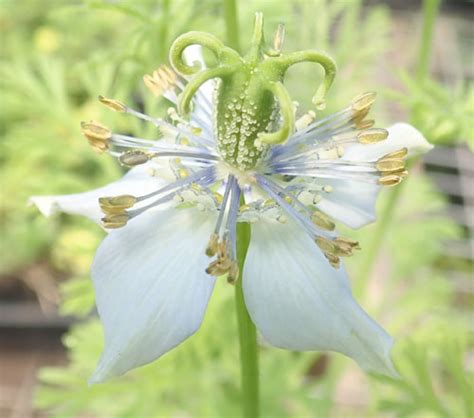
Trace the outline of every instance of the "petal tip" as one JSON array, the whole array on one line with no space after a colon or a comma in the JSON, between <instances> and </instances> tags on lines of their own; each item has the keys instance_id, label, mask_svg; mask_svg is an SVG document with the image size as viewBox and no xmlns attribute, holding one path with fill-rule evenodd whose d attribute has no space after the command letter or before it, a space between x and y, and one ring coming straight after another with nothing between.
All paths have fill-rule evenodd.
<instances>
[{"instance_id":1,"label":"petal tip","mask_svg":"<svg viewBox=\"0 0 474 418\"><path fill-rule=\"evenodd\" d=\"M49 196L33 196L28 199L27 205L30 206L34 205L45 217L49 217L58 211L59 207L53 197Z\"/></svg>"},{"instance_id":2,"label":"petal tip","mask_svg":"<svg viewBox=\"0 0 474 418\"><path fill-rule=\"evenodd\" d=\"M392 141L396 141L401 143L408 148L409 154L410 156L414 156L426 153L435 147L428 142L421 132L413 126L407 123L400 122L393 125L388 129L391 137L392 135Z\"/></svg>"}]
</instances>

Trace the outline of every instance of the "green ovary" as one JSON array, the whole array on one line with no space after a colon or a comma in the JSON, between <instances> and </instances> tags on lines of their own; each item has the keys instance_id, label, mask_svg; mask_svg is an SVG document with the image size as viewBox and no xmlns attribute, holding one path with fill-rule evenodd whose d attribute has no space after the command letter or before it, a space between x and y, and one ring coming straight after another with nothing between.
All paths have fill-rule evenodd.
<instances>
[{"instance_id":1,"label":"green ovary","mask_svg":"<svg viewBox=\"0 0 474 418\"><path fill-rule=\"evenodd\" d=\"M273 94L261 88L261 84L258 76L255 72L255 68L242 66L241 70L224 78L218 85L216 115L216 132L218 149L223 159L230 165L240 170L249 170L255 167L262 157L269 146L261 143L257 140L259 134L271 130L275 118L278 114Z\"/></svg>"}]
</instances>

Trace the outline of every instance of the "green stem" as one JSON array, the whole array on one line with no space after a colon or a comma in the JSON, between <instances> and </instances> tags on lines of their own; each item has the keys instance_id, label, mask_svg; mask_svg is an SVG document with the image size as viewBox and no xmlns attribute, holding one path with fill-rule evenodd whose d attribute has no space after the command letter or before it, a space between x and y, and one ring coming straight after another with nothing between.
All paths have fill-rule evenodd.
<instances>
[{"instance_id":1,"label":"green stem","mask_svg":"<svg viewBox=\"0 0 474 418\"><path fill-rule=\"evenodd\" d=\"M238 16L236 0L224 0L223 4L224 6L224 15L226 30L226 35L227 41L227 45L239 52L239 39L238 20Z\"/></svg>"},{"instance_id":2,"label":"green stem","mask_svg":"<svg viewBox=\"0 0 474 418\"><path fill-rule=\"evenodd\" d=\"M170 0L162 0L162 4L161 23L159 33L159 50L160 58L162 62L166 62L167 57L167 53L168 25L170 13Z\"/></svg>"},{"instance_id":3,"label":"green stem","mask_svg":"<svg viewBox=\"0 0 474 418\"><path fill-rule=\"evenodd\" d=\"M423 0L423 24L422 33L418 56L418 59L416 67L416 76L419 81L425 79L428 73L431 53L434 24L438 13L441 0Z\"/></svg>"},{"instance_id":4,"label":"green stem","mask_svg":"<svg viewBox=\"0 0 474 418\"><path fill-rule=\"evenodd\" d=\"M238 326L240 349L241 377L241 388L242 410L244 418L259 418L259 379L257 333L256 328L250 317L246 307L243 292L243 278L244 264L250 242L251 231L250 224L242 222L237 224L237 260L239 268L239 276L235 288L235 295L236 313ZM235 0L224 0L224 11L228 46L239 52L239 41L237 5ZM241 204L245 203L243 197L241 197Z\"/></svg>"},{"instance_id":5,"label":"green stem","mask_svg":"<svg viewBox=\"0 0 474 418\"><path fill-rule=\"evenodd\" d=\"M235 288L235 297L239 336L240 349L241 375L243 418L258 418L259 414L259 388L257 335L256 328L250 317L245 304L243 293L243 273L244 263L250 241L251 230L249 223L239 222L237 228L237 259L239 267L239 276Z\"/></svg>"},{"instance_id":6,"label":"green stem","mask_svg":"<svg viewBox=\"0 0 474 418\"><path fill-rule=\"evenodd\" d=\"M404 182L391 190L371 236L371 240L364 249L363 256L356 279L355 296L361 298L370 278L374 264L376 260L385 237L393 219L395 210L398 202L403 193L406 182ZM433 34L434 24L440 4L440 0L423 0L423 26L417 65L417 76L420 81L425 78L428 72ZM414 162L409 165L413 166Z\"/></svg>"}]
</instances>

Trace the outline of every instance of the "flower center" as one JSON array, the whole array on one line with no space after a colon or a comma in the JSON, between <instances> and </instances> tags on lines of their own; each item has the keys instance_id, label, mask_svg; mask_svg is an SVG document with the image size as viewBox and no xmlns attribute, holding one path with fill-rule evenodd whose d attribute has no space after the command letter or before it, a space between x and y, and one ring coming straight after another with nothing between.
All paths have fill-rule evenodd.
<instances>
[{"instance_id":1,"label":"flower center","mask_svg":"<svg viewBox=\"0 0 474 418\"><path fill-rule=\"evenodd\" d=\"M271 145L284 143L295 129L294 106L291 98L283 83L284 77L289 67L300 62L311 62L320 64L325 72L325 77L312 100L318 108L324 107L324 97L334 78L336 65L330 57L315 51L302 51L283 55L281 51L284 35L284 27L280 25L275 35L273 48L268 47L264 41L263 28L263 15L257 12L252 41L248 52L242 56L234 50L224 45L220 40L209 34L201 32L190 32L177 38L170 49L170 61L175 70L185 76L193 76L179 98L179 111L183 116L191 111L192 98L202 84L211 79L219 79L216 91L215 133L218 151L225 162L241 171L251 170L257 165ZM216 59L216 64L210 68L203 69L195 63L190 66L183 61L182 54L187 47L194 44L202 45L213 53Z\"/></svg>"}]
</instances>

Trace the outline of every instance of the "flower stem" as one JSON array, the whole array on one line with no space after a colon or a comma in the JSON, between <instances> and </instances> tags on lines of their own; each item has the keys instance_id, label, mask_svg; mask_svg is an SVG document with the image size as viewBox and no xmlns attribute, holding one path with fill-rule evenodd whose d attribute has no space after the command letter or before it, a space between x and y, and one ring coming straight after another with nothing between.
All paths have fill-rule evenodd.
<instances>
[{"instance_id":1,"label":"flower stem","mask_svg":"<svg viewBox=\"0 0 474 418\"><path fill-rule=\"evenodd\" d=\"M372 238L364 250L364 257L361 262L356 280L356 284L355 293L357 297L361 297L365 289L370 278L373 267L384 239L393 219L393 217L398 201L402 195L405 188L406 182L403 182L394 189L390 191L378 221L375 225L375 230L371 236ZM427 76L429 66L431 47L433 36L434 23L439 9L440 0L423 0L423 25L417 64L416 69L417 78L420 82ZM411 161L410 167L413 167L415 161ZM411 119L413 120L413 111Z\"/></svg>"},{"instance_id":2,"label":"flower stem","mask_svg":"<svg viewBox=\"0 0 474 418\"><path fill-rule=\"evenodd\" d=\"M243 293L243 273L244 263L250 241L251 230L249 223L240 222L237 226L237 258L240 272L239 277L235 286L235 297L239 336L240 349L241 375L243 418L258 418L259 414L259 386L258 363L257 338L256 328L250 317L245 304Z\"/></svg>"},{"instance_id":3,"label":"flower stem","mask_svg":"<svg viewBox=\"0 0 474 418\"><path fill-rule=\"evenodd\" d=\"M257 337L256 328L250 317L245 304L243 292L243 278L244 264L250 242L251 231L250 224L242 222L237 224L237 260L239 268L239 276L235 286L235 301L238 326L240 349L241 377L241 388L242 410L244 418L259 418L259 379ZM238 18L236 0L224 0L224 14L226 27L227 41L228 45L239 52L239 45ZM242 195L241 200L241 204L245 203Z\"/></svg>"},{"instance_id":4,"label":"flower stem","mask_svg":"<svg viewBox=\"0 0 474 418\"><path fill-rule=\"evenodd\" d=\"M416 68L416 76L419 81L423 80L428 74L431 51L434 25L439 8L441 0L423 0L423 23L422 32Z\"/></svg>"},{"instance_id":5,"label":"flower stem","mask_svg":"<svg viewBox=\"0 0 474 418\"><path fill-rule=\"evenodd\" d=\"M224 0L223 4L224 8L224 14L226 30L226 36L228 45L233 48L237 51L239 51L239 40L238 21L238 17L236 0Z\"/></svg>"}]
</instances>

